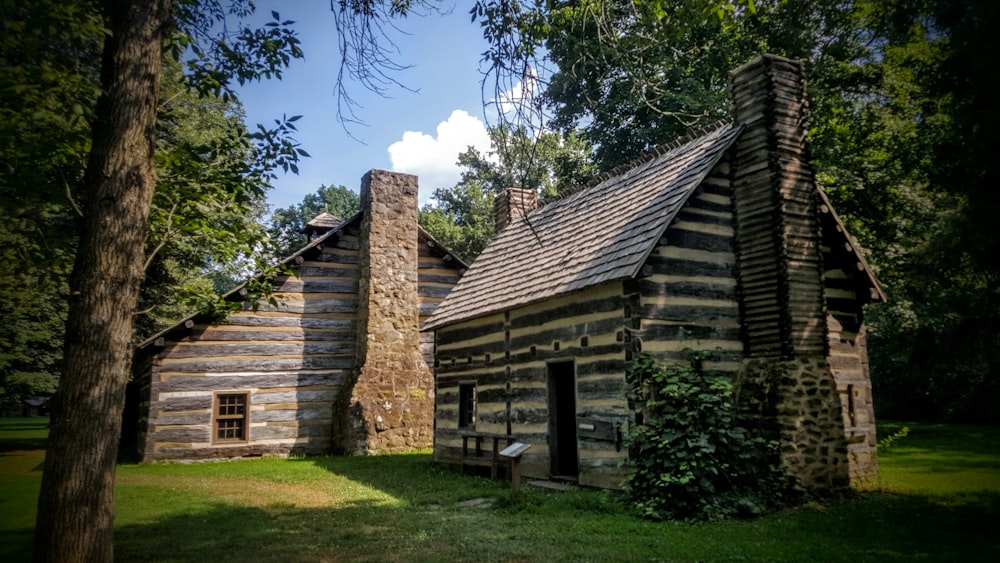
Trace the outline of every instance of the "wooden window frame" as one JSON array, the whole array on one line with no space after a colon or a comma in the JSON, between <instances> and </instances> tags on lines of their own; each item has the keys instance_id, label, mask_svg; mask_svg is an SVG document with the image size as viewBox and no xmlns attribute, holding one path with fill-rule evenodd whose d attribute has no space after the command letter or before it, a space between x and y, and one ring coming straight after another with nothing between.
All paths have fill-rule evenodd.
<instances>
[{"instance_id":1,"label":"wooden window frame","mask_svg":"<svg viewBox=\"0 0 1000 563\"><path fill-rule=\"evenodd\" d=\"M246 391L220 391L214 393L212 416L212 442L218 444L234 444L247 443L249 439L249 433L250 393ZM234 421L241 421L241 436L236 438L220 437L220 421ZM224 405L223 401L233 397L242 398L242 413L221 413L222 407L227 406L241 407L239 402L229 405Z\"/></svg>"},{"instance_id":2,"label":"wooden window frame","mask_svg":"<svg viewBox=\"0 0 1000 563\"><path fill-rule=\"evenodd\" d=\"M458 428L466 430L474 430L476 426L476 422L477 418L476 413L478 401L477 392L477 384L473 381L467 382L460 382L458 396L459 401L458 420Z\"/></svg>"}]
</instances>

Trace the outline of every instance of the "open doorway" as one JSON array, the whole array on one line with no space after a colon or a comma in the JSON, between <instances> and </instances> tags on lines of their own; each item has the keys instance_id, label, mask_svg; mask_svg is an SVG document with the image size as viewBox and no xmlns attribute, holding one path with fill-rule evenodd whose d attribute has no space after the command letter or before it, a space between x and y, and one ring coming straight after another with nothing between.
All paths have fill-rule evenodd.
<instances>
[{"instance_id":1,"label":"open doorway","mask_svg":"<svg viewBox=\"0 0 1000 563\"><path fill-rule=\"evenodd\" d=\"M548 372L547 382L548 390L550 471L552 476L576 479L579 472L577 442L575 365L573 360L548 363Z\"/></svg>"}]
</instances>

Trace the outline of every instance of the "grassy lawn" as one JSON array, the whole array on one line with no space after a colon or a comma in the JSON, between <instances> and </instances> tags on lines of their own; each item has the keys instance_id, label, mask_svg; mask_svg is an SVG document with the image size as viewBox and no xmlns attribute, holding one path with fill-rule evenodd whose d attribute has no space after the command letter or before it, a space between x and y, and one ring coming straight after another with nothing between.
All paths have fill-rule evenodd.
<instances>
[{"instance_id":1,"label":"grassy lawn","mask_svg":"<svg viewBox=\"0 0 1000 563\"><path fill-rule=\"evenodd\" d=\"M594 491L554 493L528 488L519 503L508 502L508 484L458 474L431 464L429 453L361 458L314 458L177 465L122 465L118 467L116 557L123 561L188 561L221 560L288 561L691 561L1000 561L1000 427L908 424L911 433L880 454L882 479L872 491L827 504L815 504L756 520L698 524L647 522L633 518L610 494ZM0 447L0 561L27 561L42 453ZM19 439L17 428L25 419L0 419L0 441ZM881 436L893 434L902 424L888 423L880 426ZM494 503L477 504L474 499L488 499Z\"/></svg>"}]
</instances>

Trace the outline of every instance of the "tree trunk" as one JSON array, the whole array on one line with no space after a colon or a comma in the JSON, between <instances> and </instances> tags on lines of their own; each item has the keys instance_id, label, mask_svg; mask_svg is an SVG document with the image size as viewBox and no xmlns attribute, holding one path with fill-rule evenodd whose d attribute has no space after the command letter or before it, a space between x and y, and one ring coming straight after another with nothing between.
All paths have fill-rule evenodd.
<instances>
[{"instance_id":1,"label":"tree trunk","mask_svg":"<svg viewBox=\"0 0 1000 563\"><path fill-rule=\"evenodd\" d=\"M154 158L156 115L162 44L171 19L169 0L106 0L104 6L110 31L105 40L101 77L102 91L93 128L92 145L84 181L85 215L70 287L71 293L64 352L65 364L54 406L39 502L34 545L34 561L113 561L114 478L124 396L132 356L133 316L143 275L144 242L155 181Z\"/></svg>"}]
</instances>

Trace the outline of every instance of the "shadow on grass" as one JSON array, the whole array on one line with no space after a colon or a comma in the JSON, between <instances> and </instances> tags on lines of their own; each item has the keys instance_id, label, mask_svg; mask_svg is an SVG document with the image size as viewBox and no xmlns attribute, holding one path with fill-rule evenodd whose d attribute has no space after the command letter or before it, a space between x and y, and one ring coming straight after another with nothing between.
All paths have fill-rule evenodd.
<instances>
[{"instance_id":1,"label":"shadow on grass","mask_svg":"<svg viewBox=\"0 0 1000 563\"><path fill-rule=\"evenodd\" d=\"M456 469L433 462L430 453L392 455L390 464L385 456L353 457L316 457L296 459L297 462L310 463L325 470L384 492L413 506L452 503L479 497L495 498L506 495L510 489L510 482L492 480L472 475L463 476Z\"/></svg>"},{"instance_id":2,"label":"shadow on grass","mask_svg":"<svg viewBox=\"0 0 1000 563\"><path fill-rule=\"evenodd\" d=\"M35 417L33 418L14 418L0 419L0 451L34 450L45 449L46 445L49 426L49 417Z\"/></svg>"},{"instance_id":3,"label":"shadow on grass","mask_svg":"<svg viewBox=\"0 0 1000 563\"><path fill-rule=\"evenodd\" d=\"M886 560L977 561L1000 560L1000 541L995 534L1000 513L1000 493L970 496L958 505L944 505L925 497L878 493L836 506L804 509L751 522L727 522L707 524L653 523L598 514L568 517L554 510L543 518L525 518L484 509L440 510L403 509L363 503L331 509L297 509L279 506L257 508L216 503L195 514L170 516L153 523L123 526L116 530L116 559L127 561L199 561L217 559L267 561L458 561L509 560L532 561L575 560L692 560L857 561Z\"/></svg>"}]
</instances>

